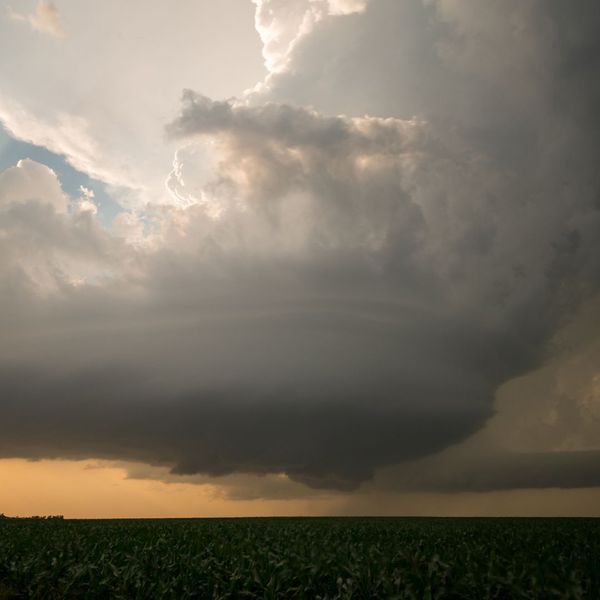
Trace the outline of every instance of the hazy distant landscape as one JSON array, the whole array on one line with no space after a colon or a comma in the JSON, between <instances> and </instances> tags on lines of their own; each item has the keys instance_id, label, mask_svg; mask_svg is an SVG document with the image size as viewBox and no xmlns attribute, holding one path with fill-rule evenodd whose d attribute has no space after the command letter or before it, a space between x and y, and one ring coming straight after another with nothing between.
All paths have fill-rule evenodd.
<instances>
[{"instance_id":1,"label":"hazy distant landscape","mask_svg":"<svg viewBox=\"0 0 600 600\"><path fill-rule=\"evenodd\" d=\"M317 599L383 598L414 599L477 598L579 599L600 597L600 521L596 519L360 518L244 518L236 519L135 520L0 519L0 598L73 598L296 598Z\"/></svg>"}]
</instances>

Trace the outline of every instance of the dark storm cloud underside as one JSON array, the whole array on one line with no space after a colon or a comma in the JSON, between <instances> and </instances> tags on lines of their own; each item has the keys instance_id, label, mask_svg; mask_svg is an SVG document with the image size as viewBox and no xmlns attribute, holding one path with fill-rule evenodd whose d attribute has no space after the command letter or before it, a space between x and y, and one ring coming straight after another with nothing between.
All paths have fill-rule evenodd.
<instances>
[{"instance_id":1,"label":"dark storm cloud underside","mask_svg":"<svg viewBox=\"0 0 600 600\"><path fill-rule=\"evenodd\" d=\"M405 412L393 406L378 406L329 398L326 405L306 399L299 403L290 390L276 398L247 397L245 407L230 398L239 398L239 394L207 393L172 399L156 398L148 387L144 399L137 388L134 399L130 395L137 374L121 370L92 372L61 380L21 369L3 370L0 374L0 395L4 399L0 433L0 457L85 459L90 458L123 459L169 466L174 474L204 474L216 476L237 472L257 473L285 472L293 479L315 488L350 490L373 475L373 468L435 452L443 444L453 444L478 428L488 414L445 412L434 415L416 410ZM551 487L573 488L600 486L600 450L470 456L446 463L443 458L424 459L400 468L393 482L383 482L383 489L402 491L469 492Z\"/></svg>"},{"instance_id":2,"label":"dark storm cloud underside","mask_svg":"<svg viewBox=\"0 0 600 600\"><path fill-rule=\"evenodd\" d=\"M454 409L433 415L426 411L381 404L366 398L301 398L293 388L280 391L276 397L253 396L249 391L211 392L205 391L176 398L155 397L149 387L143 392L135 383L138 374L120 370L85 373L61 380L20 369L10 372L5 369L0 375L3 418L0 422L0 455L6 457L49 458L102 458L135 460L172 466L174 473L221 475L238 471L254 473L283 472L314 487L352 488L371 476L374 466L423 455L462 438L477 428L488 413L484 404L479 411L470 408L464 415Z\"/></svg>"}]
</instances>

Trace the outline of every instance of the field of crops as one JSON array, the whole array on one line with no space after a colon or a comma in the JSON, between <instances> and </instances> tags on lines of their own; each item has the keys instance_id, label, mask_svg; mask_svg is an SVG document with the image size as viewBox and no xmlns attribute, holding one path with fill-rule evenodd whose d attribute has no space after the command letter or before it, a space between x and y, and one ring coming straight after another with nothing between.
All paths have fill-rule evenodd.
<instances>
[{"instance_id":1,"label":"field of crops","mask_svg":"<svg viewBox=\"0 0 600 600\"><path fill-rule=\"evenodd\" d=\"M495 598L600 598L600 519L513 519L293 518L279 519L139 520L91 521L0 519L0 598L174 598L410 598L419 599L450 598L488 599Z\"/></svg>"}]
</instances>

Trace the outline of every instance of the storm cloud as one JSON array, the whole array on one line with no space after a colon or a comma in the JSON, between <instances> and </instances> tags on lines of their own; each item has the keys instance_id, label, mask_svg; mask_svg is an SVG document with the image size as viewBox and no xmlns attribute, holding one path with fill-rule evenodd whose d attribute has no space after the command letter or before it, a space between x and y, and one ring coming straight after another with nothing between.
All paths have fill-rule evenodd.
<instances>
[{"instance_id":1,"label":"storm cloud","mask_svg":"<svg viewBox=\"0 0 600 600\"><path fill-rule=\"evenodd\" d=\"M439 462L435 455L481 431L494 415L494 395L501 384L540 365L553 334L600 285L600 183L597 167L600 122L597 115L600 24L591 3L515 2L477 6L458 0L433 2L375 0L360 2L283 3L257 2L257 24L270 72L263 82L240 99L214 100L191 90L183 92L181 110L165 128L170 140L180 145L166 186L178 204L119 214L112 232L100 227L90 197L67 198L54 172L30 160L0 174L1 322L5 340L0 351L0 456L36 458L100 458L141 462L171 469L173 474L280 473L314 488L355 489L385 467L402 466L382 489L450 490L597 485L597 451L463 454L454 462Z\"/></svg>"}]
</instances>

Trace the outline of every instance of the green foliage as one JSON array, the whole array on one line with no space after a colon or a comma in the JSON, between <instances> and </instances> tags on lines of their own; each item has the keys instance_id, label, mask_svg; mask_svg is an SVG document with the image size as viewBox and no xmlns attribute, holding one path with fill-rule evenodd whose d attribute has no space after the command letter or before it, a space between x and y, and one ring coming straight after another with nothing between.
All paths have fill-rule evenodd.
<instances>
[{"instance_id":1,"label":"green foliage","mask_svg":"<svg viewBox=\"0 0 600 600\"><path fill-rule=\"evenodd\" d=\"M345 599L395 598L400 599L505 599L600 598L600 521L592 519L521 519L285 518L277 519L134 520L91 521L4 519L0 524L0 598L78 598L145 599L149 598L198 599L252 598Z\"/></svg>"}]
</instances>

